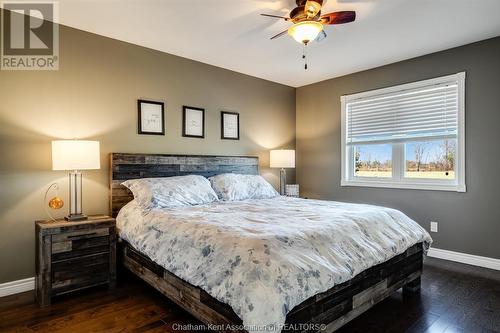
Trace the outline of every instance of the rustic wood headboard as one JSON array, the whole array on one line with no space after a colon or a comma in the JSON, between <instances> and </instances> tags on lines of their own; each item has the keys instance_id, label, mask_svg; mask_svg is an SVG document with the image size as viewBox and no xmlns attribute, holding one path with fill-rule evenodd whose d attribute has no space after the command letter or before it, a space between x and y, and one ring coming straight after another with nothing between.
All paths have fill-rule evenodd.
<instances>
[{"instance_id":1,"label":"rustic wood headboard","mask_svg":"<svg viewBox=\"0 0 500 333\"><path fill-rule=\"evenodd\" d=\"M143 178L179 176L193 174L208 177L224 173L259 174L258 157L244 156L216 156L194 155L173 155L151 154L110 153L110 213L114 218L123 206L133 199L133 195L128 189L121 185L125 180Z\"/></svg>"}]
</instances>

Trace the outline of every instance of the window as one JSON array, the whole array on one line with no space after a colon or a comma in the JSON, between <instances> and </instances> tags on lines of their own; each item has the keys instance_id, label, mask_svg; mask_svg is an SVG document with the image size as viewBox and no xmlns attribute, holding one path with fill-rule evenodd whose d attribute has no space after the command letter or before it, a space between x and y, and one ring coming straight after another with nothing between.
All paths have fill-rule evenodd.
<instances>
[{"instance_id":1,"label":"window","mask_svg":"<svg viewBox=\"0 0 500 333\"><path fill-rule=\"evenodd\" d=\"M465 192L465 117L464 113L465 91L465 72L453 75L377 90L350 95L342 96L342 186L359 186L443 190Z\"/></svg>"},{"instance_id":2,"label":"window","mask_svg":"<svg viewBox=\"0 0 500 333\"><path fill-rule=\"evenodd\" d=\"M353 147L355 163L354 168L354 175L357 177L369 177L392 178L392 146L389 144L374 144L372 145L358 145Z\"/></svg>"}]
</instances>

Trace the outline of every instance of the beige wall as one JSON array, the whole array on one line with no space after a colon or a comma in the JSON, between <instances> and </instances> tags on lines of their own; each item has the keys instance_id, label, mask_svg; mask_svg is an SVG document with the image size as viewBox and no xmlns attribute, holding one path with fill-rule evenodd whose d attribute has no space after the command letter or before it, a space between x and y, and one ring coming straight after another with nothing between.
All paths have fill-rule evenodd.
<instances>
[{"instance_id":1,"label":"beige wall","mask_svg":"<svg viewBox=\"0 0 500 333\"><path fill-rule=\"evenodd\" d=\"M301 188L301 194L316 198L376 204L400 209L429 230L430 221L439 221L439 232L432 234L435 247L443 249L496 258L500 258L500 244L498 240L500 229L499 181L496 177L496 170L500 162L498 144L500 140L500 108L500 37L405 61L317 83L297 89L297 180ZM466 193L435 191L349 187L340 187L341 169L341 112L340 96L451 74L466 71Z\"/></svg>"},{"instance_id":2,"label":"beige wall","mask_svg":"<svg viewBox=\"0 0 500 333\"><path fill-rule=\"evenodd\" d=\"M51 171L50 140L57 138L95 139L101 141L102 170L84 172L84 213L106 213L108 209L108 153L113 152L128 152L239 155L258 155L261 159L261 170L265 177L276 185L278 181L277 171L268 169L268 150L277 147L293 148L295 144L295 89L167 54L61 26L60 70L51 72L34 71L20 72L0 71L0 283L34 276L34 220L45 218L43 199L44 192L50 183L58 181L62 188L61 194L67 199L67 173ZM166 102L166 136L137 136L137 102L139 98L162 100ZM185 138L181 136L182 105L206 108L206 139ZM240 111L241 141L220 140L220 110ZM65 209L57 214L61 216L67 213Z\"/></svg>"}]
</instances>

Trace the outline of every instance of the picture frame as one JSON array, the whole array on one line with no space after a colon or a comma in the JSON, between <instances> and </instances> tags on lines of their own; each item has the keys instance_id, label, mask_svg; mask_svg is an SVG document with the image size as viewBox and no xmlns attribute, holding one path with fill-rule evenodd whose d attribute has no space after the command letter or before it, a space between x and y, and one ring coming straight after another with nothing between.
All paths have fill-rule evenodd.
<instances>
[{"instance_id":1,"label":"picture frame","mask_svg":"<svg viewBox=\"0 0 500 333\"><path fill-rule=\"evenodd\" d=\"M239 122L240 116L238 112L221 111L221 139L226 140L240 140L240 120Z\"/></svg>"},{"instance_id":2,"label":"picture frame","mask_svg":"<svg viewBox=\"0 0 500 333\"><path fill-rule=\"evenodd\" d=\"M187 106L183 106L183 116L182 135L183 137L198 138L205 138L205 109L201 108Z\"/></svg>"},{"instance_id":3,"label":"picture frame","mask_svg":"<svg viewBox=\"0 0 500 333\"><path fill-rule=\"evenodd\" d=\"M165 116L164 103L162 102L139 99L137 103L138 107L138 134L145 135L165 135Z\"/></svg>"}]
</instances>

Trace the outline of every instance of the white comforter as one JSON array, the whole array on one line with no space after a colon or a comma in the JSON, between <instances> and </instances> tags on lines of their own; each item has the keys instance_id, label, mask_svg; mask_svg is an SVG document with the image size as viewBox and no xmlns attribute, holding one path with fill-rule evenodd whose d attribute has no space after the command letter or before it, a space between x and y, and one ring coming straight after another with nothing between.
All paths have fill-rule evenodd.
<instances>
[{"instance_id":1,"label":"white comforter","mask_svg":"<svg viewBox=\"0 0 500 333\"><path fill-rule=\"evenodd\" d=\"M121 210L117 219L120 236L161 266L186 281L201 288L217 299L230 305L249 331L268 330L279 330L290 310L310 297L348 280L368 268L392 258L418 242L424 242L426 250L432 241L430 236L421 226L399 211L383 207L335 202L280 197L272 199L220 202L197 206L143 211L132 201Z\"/></svg>"}]
</instances>

